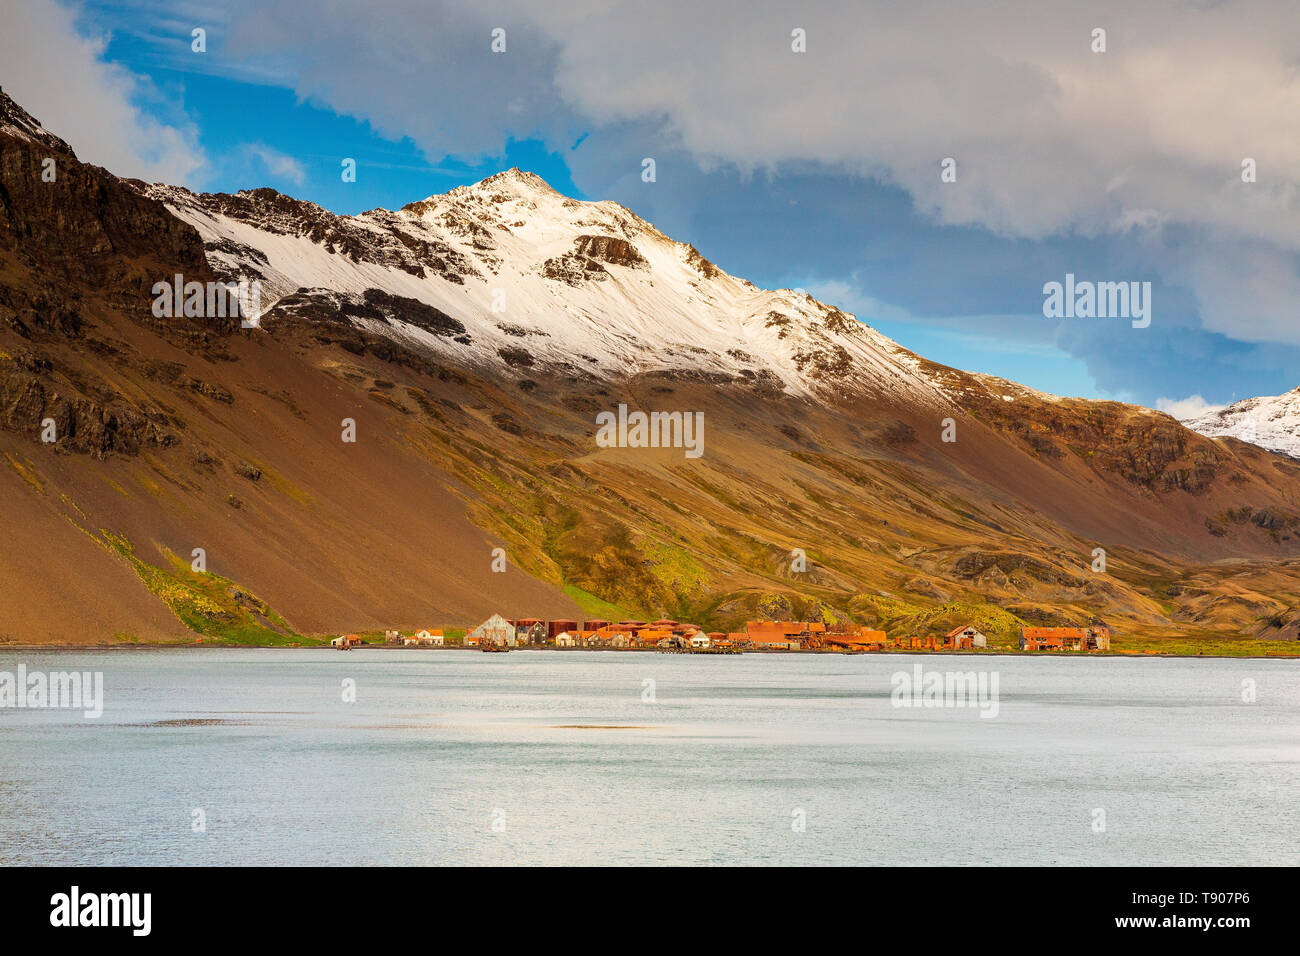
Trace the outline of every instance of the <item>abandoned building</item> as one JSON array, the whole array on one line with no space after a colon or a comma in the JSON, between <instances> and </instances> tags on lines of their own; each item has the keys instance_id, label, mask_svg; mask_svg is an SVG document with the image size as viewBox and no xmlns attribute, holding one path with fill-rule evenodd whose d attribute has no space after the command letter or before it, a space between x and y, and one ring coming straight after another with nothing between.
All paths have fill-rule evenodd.
<instances>
[{"instance_id":1,"label":"abandoned building","mask_svg":"<svg viewBox=\"0 0 1300 956\"><path fill-rule=\"evenodd\" d=\"M1019 647L1023 651L1108 651L1110 647L1110 632L1107 626L1097 627L1022 627Z\"/></svg>"}]
</instances>

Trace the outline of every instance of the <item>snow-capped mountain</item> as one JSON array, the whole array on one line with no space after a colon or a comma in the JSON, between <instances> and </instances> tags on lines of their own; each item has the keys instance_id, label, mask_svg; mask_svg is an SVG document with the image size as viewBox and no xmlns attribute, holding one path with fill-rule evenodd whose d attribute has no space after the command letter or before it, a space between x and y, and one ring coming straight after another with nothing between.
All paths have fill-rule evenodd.
<instances>
[{"instance_id":1,"label":"snow-capped mountain","mask_svg":"<svg viewBox=\"0 0 1300 956\"><path fill-rule=\"evenodd\" d=\"M510 364L500 356L524 346L536 363L580 368L589 374L614 377L668 368L766 381L793 394L882 390L924 406L946 403L941 391L919 371L918 357L849 315L798 290L763 290L716 267L691 245L673 240L615 201L587 202L564 197L534 174L514 169L392 211L377 209L355 216L339 216L265 188L236 194L198 195L177 187L153 185L145 191L201 233L210 262L227 275L262 279L264 309L293 292L361 295L369 288L420 301L465 325L465 335L439 335L407 323L351 316L353 324L471 363Z\"/></svg>"},{"instance_id":2,"label":"snow-capped mountain","mask_svg":"<svg viewBox=\"0 0 1300 956\"><path fill-rule=\"evenodd\" d=\"M1233 437L1269 450L1300 459L1300 387L1279 396L1265 396L1246 399L1220 410L1182 420L1185 426L1207 437Z\"/></svg>"}]
</instances>

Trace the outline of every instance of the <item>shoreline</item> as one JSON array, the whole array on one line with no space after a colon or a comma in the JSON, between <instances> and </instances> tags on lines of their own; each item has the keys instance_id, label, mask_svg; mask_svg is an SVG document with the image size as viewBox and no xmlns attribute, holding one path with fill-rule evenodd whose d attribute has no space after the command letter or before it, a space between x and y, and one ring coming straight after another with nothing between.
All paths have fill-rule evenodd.
<instances>
[{"instance_id":1,"label":"shoreline","mask_svg":"<svg viewBox=\"0 0 1300 956\"><path fill-rule=\"evenodd\" d=\"M750 655L773 656L779 655L847 657L907 656L978 657L1017 657L1063 659L1095 659L1099 658L1142 659L1153 658L1235 660L1300 660L1300 648L1294 653L1237 654L1205 653L1192 654L1152 651L1117 652L1023 651L1014 649L940 650L897 648L880 651L778 650L745 650L739 654L695 654L704 657L736 657ZM289 645L210 643L96 643L82 644L60 643L0 643L0 651L121 651L126 652L156 650L180 651L235 650L283 650L287 651L338 650L327 643L316 645L293 644ZM609 647L574 648L547 646L512 647L511 652L568 653L573 652L624 653L659 653L659 649L648 647L613 648ZM416 647L378 643L361 645L351 650L360 650L483 653L478 647L454 646L424 646ZM692 656L692 652L679 652L676 656Z\"/></svg>"}]
</instances>

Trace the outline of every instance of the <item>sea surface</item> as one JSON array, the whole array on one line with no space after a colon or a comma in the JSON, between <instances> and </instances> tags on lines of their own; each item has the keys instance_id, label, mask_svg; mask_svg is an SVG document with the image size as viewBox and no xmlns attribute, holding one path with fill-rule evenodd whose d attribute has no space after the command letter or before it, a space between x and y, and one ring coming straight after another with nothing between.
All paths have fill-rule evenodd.
<instances>
[{"instance_id":1,"label":"sea surface","mask_svg":"<svg viewBox=\"0 0 1300 956\"><path fill-rule=\"evenodd\" d=\"M331 650L194 648L79 652L0 650L0 671L102 671L105 712L95 720L69 710L0 709L0 864L1232 864L1300 864L1300 666L1288 661L871 655L682 655L587 651ZM893 674L981 671L998 676L998 714L985 718L978 707L901 707L891 699Z\"/></svg>"}]
</instances>

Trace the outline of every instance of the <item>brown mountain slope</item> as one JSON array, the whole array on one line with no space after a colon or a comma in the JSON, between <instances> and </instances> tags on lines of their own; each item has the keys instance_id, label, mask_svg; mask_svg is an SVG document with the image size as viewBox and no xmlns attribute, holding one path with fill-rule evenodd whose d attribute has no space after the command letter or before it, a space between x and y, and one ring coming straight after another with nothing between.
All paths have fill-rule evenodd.
<instances>
[{"instance_id":1,"label":"brown mountain slope","mask_svg":"<svg viewBox=\"0 0 1300 956\"><path fill-rule=\"evenodd\" d=\"M122 550L167 573L187 571L195 547L206 551L207 569L253 592L300 631L393 626L482 617L504 600L543 614L573 613L577 607L554 586L511 569L500 575L491 571L492 539L466 520L464 505L449 489L456 477L392 438L395 411L339 380L304 365L273 341L238 330L236 320L155 319L150 310L152 283L178 272L201 281L213 278L196 233L105 171L79 164L70 153L0 133L0 463L6 467L4 517L11 532L0 569L0 638L27 641L97 641L120 635L142 639L184 636L187 630L143 584ZM55 182L41 180L42 160L50 154L58 161ZM58 442L39 442L44 419L54 420ZM342 442L343 419L356 421L356 443Z\"/></svg>"},{"instance_id":2,"label":"brown mountain slope","mask_svg":"<svg viewBox=\"0 0 1300 956\"><path fill-rule=\"evenodd\" d=\"M1016 385L915 361L943 397L937 402L828 362L820 395L797 397L762 377L667 368L610 379L532 353L524 336L505 365L455 359L395 332L404 321L451 339L463 320L383 289L361 298L305 289L280 301L253 331L230 319L157 319L150 310L152 284L178 273L203 281L212 276L199 234L130 184L77 162L65 146L0 130L0 500L9 534L0 561L0 639L31 641L142 639L297 640L297 634L473 622L491 613L580 616L582 612L676 617L727 628L762 610L925 628L970 617L1003 634L1020 622L1105 620L1123 631L1295 637L1300 599L1300 465L1235 441L1210 441L1147 409L1049 397ZM704 412L706 454L694 460L678 449L597 448L594 415L623 403L648 410ZM492 572L493 547L508 549L508 571ZM41 181L45 156L57 156L58 180ZM41 442L42 420L54 419L58 441ZM204 549L207 574L191 571L194 549ZM1091 571L1096 547L1106 549L1106 573ZM343 441L344 419L355 421L356 442ZM949 417L957 440L941 440Z\"/></svg>"}]
</instances>

